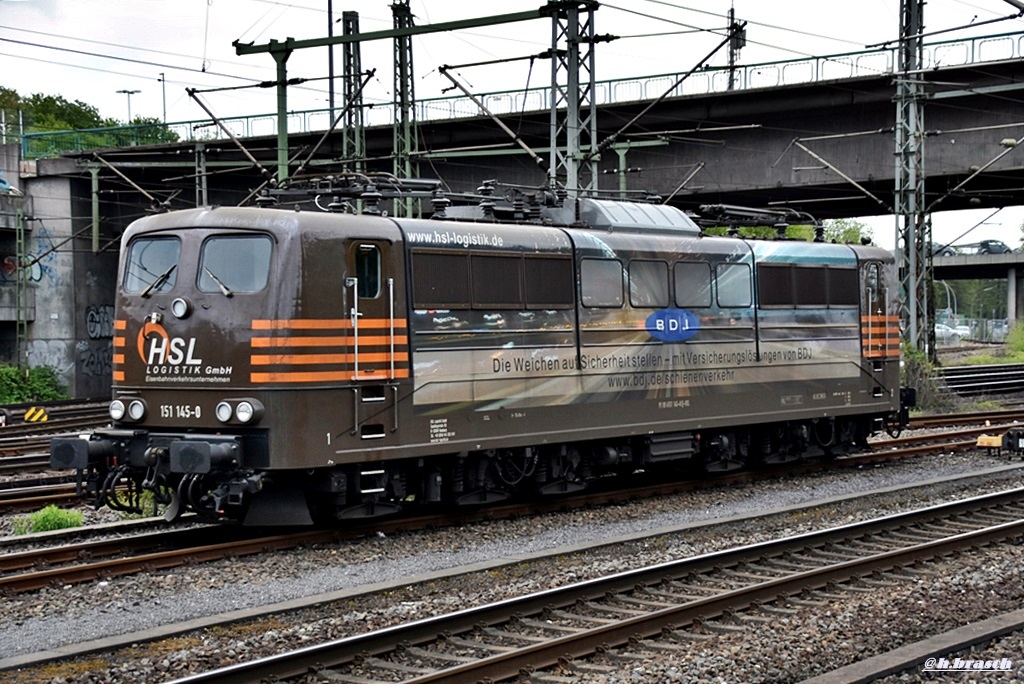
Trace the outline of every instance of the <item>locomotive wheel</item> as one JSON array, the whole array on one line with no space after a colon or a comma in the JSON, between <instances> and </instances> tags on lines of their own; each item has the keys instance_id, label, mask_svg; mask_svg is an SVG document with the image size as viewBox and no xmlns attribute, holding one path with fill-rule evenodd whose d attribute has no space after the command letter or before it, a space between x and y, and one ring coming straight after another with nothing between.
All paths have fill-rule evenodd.
<instances>
[{"instance_id":1,"label":"locomotive wheel","mask_svg":"<svg viewBox=\"0 0 1024 684\"><path fill-rule=\"evenodd\" d=\"M837 455L835 451L837 432L834 419L824 419L822 420L814 421L812 426L814 439L815 442L821 450L822 458L827 461L831 461L835 459Z\"/></svg>"},{"instance_id":2,"label":"locomotive wheel","mask_svg":"<svg viewBox=\"0 0 1024 684\"><path fill-rule=\"evenodd\" d=\"M700 462L702 471L707 474L714 474L737 471L747 468L749 461L749 446L744 446L741 439L737 435L729 433L714 436L709 440L705 440L706 446L702 451Z\"/></svg>"}]
</instances>

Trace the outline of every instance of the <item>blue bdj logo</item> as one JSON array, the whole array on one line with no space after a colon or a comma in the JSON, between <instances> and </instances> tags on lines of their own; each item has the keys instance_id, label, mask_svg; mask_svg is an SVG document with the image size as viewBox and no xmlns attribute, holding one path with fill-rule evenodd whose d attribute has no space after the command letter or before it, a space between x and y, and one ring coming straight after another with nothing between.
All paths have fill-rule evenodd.
<instances>
[{"instance_id":1,"label":"blue bdj logo","mask_svg":"<svg viewBox=\"0 0 1024 684\"><path fill-rule=\"evenodd\" d=\"M650 335L664 342L680 342L690 339L700 330L700 319L694 314L687 310L669 308L654 312L646 319L646 328Z\"/></svg>"}]
</instances>

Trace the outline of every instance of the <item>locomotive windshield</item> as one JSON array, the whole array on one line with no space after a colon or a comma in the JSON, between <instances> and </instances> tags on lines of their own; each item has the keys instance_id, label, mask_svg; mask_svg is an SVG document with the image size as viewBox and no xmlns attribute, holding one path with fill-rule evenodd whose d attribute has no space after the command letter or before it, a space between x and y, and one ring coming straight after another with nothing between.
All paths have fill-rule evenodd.
<instances>
[{"instance_id":1,"label":"locomotive windshield","mask_svg":"<svg viewBox=\"0 0 1024 684\"><path fill-rule=\"evenodd\" d=\"M268 283L272 248L272 240L265 235L256 236L246 235L244 236L224 236L212 237L204 243L201 255L198 283L198 289L204 292L219 292L229 297L236 292L252 293L263 289Z\"/></svg>"},{"instance_id":2,"label":"locomotive windshield","mask_svg":"<svg viewBox=\"0 0 1024 684\"><path fill-rule=\"evenodd\" d=\"M134 241L130 247L126 262L124 280L124 288L126 292L149 294L169 290L174 286L176 279L176 268L179 259L181 244L177 237L161 237L159 238L141 238Z\"/></svg>"}]
</instances>

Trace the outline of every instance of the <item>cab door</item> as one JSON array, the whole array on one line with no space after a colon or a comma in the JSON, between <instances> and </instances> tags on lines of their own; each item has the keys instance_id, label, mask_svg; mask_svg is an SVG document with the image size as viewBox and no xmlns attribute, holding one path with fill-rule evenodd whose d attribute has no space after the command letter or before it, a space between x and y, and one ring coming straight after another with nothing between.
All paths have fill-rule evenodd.
<instances>
[{"instance_id":1,"label":"cab door","mask_svg":"<svg viewBox=\"0 0 1024 684\"><path fill-rule=\"evenodd\" d=\"M398 248L390 241L353 239L346 242L345 312L347 316L347 351L355 405L353 432L363 439L383 439L398 429L397 401L399 381L409 377L409 365L406 320L398 286L396 253Z\"/></svg>"},{"instance_id":2,"label":"cab door","mask_svg":"<svg viewBox=\"0 0 1024 684\"><path fill-rule=\"evenodd\" d=\"M885 280L885 273L882 263L868 260L861 265L862 281L861 304L862 310L861 321L862 353L863 357L874 361L874 369L879 372L882 368L880 362L893 358L898 358L900 353L900 340L899 317L891 309L889 288Z\"/></svg>"}]
</instances>

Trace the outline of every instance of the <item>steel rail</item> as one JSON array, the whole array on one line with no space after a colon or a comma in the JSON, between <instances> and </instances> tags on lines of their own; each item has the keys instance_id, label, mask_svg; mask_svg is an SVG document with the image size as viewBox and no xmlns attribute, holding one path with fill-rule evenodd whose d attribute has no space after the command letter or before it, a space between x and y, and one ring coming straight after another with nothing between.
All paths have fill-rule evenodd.
<instances>
[{"instance_id":1,"label":"steel rail","mask_svg":"<svg viewBox=\"0 0 1024 684\"><path fill-rule=\"evenodd\" d=\"M7 456L0 455L0 474L21 474L30 471L36 471L49 469L50 465L49 456L49 452L43 452L31 454L23 454Z\"/></svg>"},{"instance_id":2,"label":"steel rail","mask_svg":"<svg viewBox=\"0 0 1024 684\"><path fill-rule=\"evenodd\" d=\"M994 365L974 365L941 367L938 378L953 392L962 396L1024 392L1024 364L998 364Z\"/></svg>"},{"instance_id":3,"label":"steel rail","mask_svg":"<svg viewBox=\"0 0 1024 684\"><path fill-rule=\"evenodd\" d=\"M818 589L876 572L1019 535L1024 531L1024 489L1016 489L825 530L684 559L418 621L178 679L174 684L223 684L282 679L320 672L330 681L376 681L363 675L351 676L331 672L327 669L359 661L375 665L383 655L393 653L399 644L420 659L430 654L422 647L445 635L459 639L475 630L493 630L570 607L662 583L685 582L687 578L728 568L755 566L759 559L794 568L784 576L754 582L729 590L603 624L456 665L405 678L409 684L477 682L486 679L498 680L557 664L561 660L585 656L603 648L624 644L636 636L648 636L740 607L774 600L808 588ZM843 558L842 544L872 548L884 542L886 548ZM808 568L806 555L817 556L816 567ZM944 524L956 531L935 531ZM792 559L807 550L804 558Z\"/></svg>"},{"instance_id":4,"label":"steel rail","mask_svg":"<svg viewBox=\"0 0 1024 684\"><path fill-rule=\"evenodd\" d=\"M69 567L54 567L0 578L0 591L18 592L33 591L57 582L64 584L92 581L98 578L128 575L147 570L173 568L182 564L291 548L304 544L328 543L379 533L388 534L577 508L776 478L782 475L795 475L895 461L910 457L976 448L975 440L960 439L962 432L903 439L897 450L885 441L876 445L874 451L846 456L827 462L794 463L785 468L732 473L710 479L669 482L652 482L628 488L589 492L573 496L514 503L452 513L429 514L397 519L371 519L339 529L303 529L283 534L261 535L259 528L239 528L211 525L202 532L167 530L109 540L86 541L21 553L0 555L0 572L85 561ZM983 428L973 428L967 434L975 434ZM108 560L95 560L114 556L124 557Z\"/></svg>"},{"instance_id":5,"label":"steel rail","mask_svg":"<svg viewBox=\"0 0 1024 684\"><path fill-rule=\"evenodd\" d=\"M911 418L908 429L912 430L936 427L959 426L977 423L983 424L987 421L998 423L1024 422L1024 410L1016 409L1007 410L993 410L957 413L953 414L919 415Z\"/></svg>"}]
</instances>

